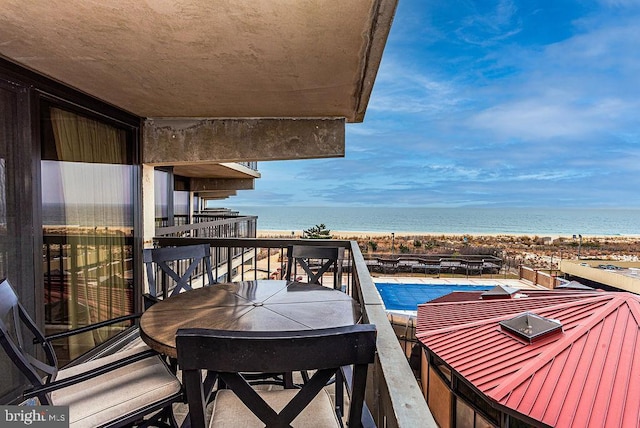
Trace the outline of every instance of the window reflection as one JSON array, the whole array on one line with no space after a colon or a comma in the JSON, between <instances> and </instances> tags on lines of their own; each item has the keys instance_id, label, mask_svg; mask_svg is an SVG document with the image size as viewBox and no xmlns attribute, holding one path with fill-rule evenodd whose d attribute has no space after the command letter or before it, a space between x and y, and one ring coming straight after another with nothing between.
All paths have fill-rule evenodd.
<instances>
[{"instance_id":1,"label":"window reflection","mask_svg":"<svg viewBox=\"0 0 640 428\"><path fill-rule=\"evenodd\" d=\"M137 167L127 164L128 154L127 135L125 131L74 113L51 107L43 121L42 201L43 229L43 249L46 331L51 334L133 313L133 227L134 221L133 189ZM122 330L126 324L92 331L57 344L56 352L62 361L73 359Z\"/></svg>"}]
</instances>

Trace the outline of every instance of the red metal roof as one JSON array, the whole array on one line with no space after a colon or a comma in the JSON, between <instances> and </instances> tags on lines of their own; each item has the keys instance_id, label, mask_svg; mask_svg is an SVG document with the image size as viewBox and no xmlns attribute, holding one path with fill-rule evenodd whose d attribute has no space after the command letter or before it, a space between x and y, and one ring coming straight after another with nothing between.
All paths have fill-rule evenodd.
<instances>
[{"instance_id":1,"label":"red metal roof","mask_svg":"<svg viewBox=\"0 0 640 428\"><path fill-rule=\"evenodd\" d=\"M584 292L573 292L535 291L523 290L522 293L530 297L514 299L498 299L484 300L480 299L481 292L457 292L451 293L447 296L455 295L450 301L437 299L418 306L416 331L420 333L428 330L450 327L457 325L485 319L529 311L534 309L582 299L593 294Z\"/></svg>"},{"instance_id":2,"label":"red metal roof","mask_svg":"<svg viewBox=\"0 0 640 428\"><path fill-rule=\"evenodd\" d=\"M578 293L574 299L568 296L482 301L420 305L418 315L418 339L491 400L548 425L562 427L640 427L640 296L629 293ZM546 318L558 319L562 324L565 331L529 344L502 330L497 323L525 311L530 311ZM447 325L444 319L448 316L452 321Z\"/></svg>"}]
</instances>

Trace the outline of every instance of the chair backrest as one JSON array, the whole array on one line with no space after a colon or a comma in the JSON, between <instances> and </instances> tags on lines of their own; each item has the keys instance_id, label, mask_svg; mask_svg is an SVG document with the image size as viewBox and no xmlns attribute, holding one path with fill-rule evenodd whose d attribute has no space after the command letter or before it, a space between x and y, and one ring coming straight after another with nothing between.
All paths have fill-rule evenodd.
<instances>
[{"instance_id":1,"label":"chair backrest","mask_svg":"<svg viewBox=\"0 0 640 428\"><path fill-rule=\"evenodd\" d=\"M256 416L269 426L288 426L322 389L330 378L344 366L353 365L352 386L348 419L350 428L361 426L361 422L368 365L374 361L376 342L376 330L373 324L360 324L351 326L317 330L274 332L247 332L195 329L179 329L176 338L178 363L182 370L192 426L205 426L205 403L200 370L208 370L218 376ZM242 372L290 372L316 369L312 378L302 386L293 400L278 413L263 400L242 376ZM336 388L343 387L336 382Z\"/></svg>"},{"instance_id":2,"label":"chair backrest","mask_svg":"<svg viewBox=\"0 0 640 428\"><path fill-rule=\"evenodd\" d=\"M44 385L57 375L57 362L53 347L44 337L25 309L19 302L17 295L6 278L0 284L0 344L10 359L32 386ZM33 339L43 347L47 363L37 360L28 350ZM39 398L42 404L50 403L48 395L43 393ZM27 328L30 333L28 337L23 335L23 328Z\"/></svg>"},{"instance_id":3,"label":"chair backrest","mask_svg":"<svg viewBox=\"0 0 640 428\"><path fill-rule=\"evenodd\" d=\"M341 288L338 265L339 249L335 247L325 247L298 245L288 246L287 255L287 269L285 279L289 281L296 279L297 273L297 266L301 267L307 276L308 283L321 284L323 275L332 268L334 284L334 288L339 289Z\"/></svg>"},{"instance_id":4,"label":"chair backrest","mask_svg":"<svg viewBox=\"0 0 640 428\"><path fill-rule=\"evenodd\" d=\"M210 255L210 246L206 244L184 246L143 249L143 258L146 268L150 296L154 299L160 299L178 294L182 291L191 289L191 277L199 265L203 266L203 285L209 285L214 284ZM205 276L209 284L204 284Z\"/></svg>"}]
</instances>

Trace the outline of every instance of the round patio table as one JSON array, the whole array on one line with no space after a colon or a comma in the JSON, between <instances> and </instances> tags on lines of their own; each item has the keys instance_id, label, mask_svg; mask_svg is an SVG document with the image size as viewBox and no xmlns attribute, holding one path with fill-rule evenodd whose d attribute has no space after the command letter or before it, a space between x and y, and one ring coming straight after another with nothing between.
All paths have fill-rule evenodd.
<instances>
[{"instance_id":1,"label":"round patio table","mask_svg":"<svg viewBox=\"0 0 640 428\"><path fill-rule=\"evenodd\" d=\"M319 285L277 280L257 280L240 282L222 283L187 291L160 301L143 313L140 322L140 336L149 347L169 357L177 357L175 338L177 330L181 328L197 328L242 331L275 331L306 330L337 327L352 325L359 321L361 312L358 303L345 293Z\"/></svg>"}]
</instances>

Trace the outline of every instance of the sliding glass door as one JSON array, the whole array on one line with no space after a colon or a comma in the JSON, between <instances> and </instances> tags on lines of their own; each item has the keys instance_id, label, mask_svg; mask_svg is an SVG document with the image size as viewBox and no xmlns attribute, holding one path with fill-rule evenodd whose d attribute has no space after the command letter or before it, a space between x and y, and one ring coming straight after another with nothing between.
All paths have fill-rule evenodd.
<instances>
[{"instance_id":1,"label":"sliding glass door","mask_svg":"<svg viewBox=\"0 0 640 428\"><path fill-rule=\"evenodd\" d=\"M42 141L41 181L42 195L45 326L48 334L95 323L132 313L134 309L133 280L133 252L135 185L139 168L133 164L132 132L101 120L45 103L42 107L41 127ZM58 344L56 351L62 360L73 359L126 328L128 323L113 327L107 327Z\"/></svg>"}]
</instances>

